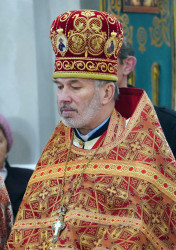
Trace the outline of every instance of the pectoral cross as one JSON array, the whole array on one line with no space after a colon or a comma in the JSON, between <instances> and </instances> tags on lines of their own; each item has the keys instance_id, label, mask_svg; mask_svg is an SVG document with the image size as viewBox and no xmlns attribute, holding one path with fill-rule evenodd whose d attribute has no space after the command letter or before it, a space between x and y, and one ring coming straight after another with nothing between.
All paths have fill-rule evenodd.
<instances>
[{"instance_id":1,"label":"pectoral cross","mask_svg":"<svg viewBox=\"0 0 176 250\"><path fill-rule=\"evenodd\" d=\"M53 231L54 230L53 240L54 244L57 240L61 232L65 227L64 217L66 213L66 208L63 206L61 206L59 210L59 217L57 221L58 222L53 223L52 226Z\"/></svg>"}]
</instances>

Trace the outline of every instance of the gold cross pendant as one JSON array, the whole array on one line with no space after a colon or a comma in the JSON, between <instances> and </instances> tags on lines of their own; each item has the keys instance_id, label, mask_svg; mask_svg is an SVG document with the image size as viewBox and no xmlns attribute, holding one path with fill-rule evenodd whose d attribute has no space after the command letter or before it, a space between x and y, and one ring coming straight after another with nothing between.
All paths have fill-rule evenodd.
<instances>
[{"instance_id":1,"label":"gold cross pendant","mask_svg":"<svg viewBox=\"0 0 176 250\"><path fill-rule=\"evenodd\" d=\"M66 208L63 206L61 206L59 210L59 217L57 221L58 222L56 222L52 224L52 229L54 230L53 241L55 244L57 240L61 233L61 232L65 227L64 217L66 213Z\"/></svg>"}]
</instances>

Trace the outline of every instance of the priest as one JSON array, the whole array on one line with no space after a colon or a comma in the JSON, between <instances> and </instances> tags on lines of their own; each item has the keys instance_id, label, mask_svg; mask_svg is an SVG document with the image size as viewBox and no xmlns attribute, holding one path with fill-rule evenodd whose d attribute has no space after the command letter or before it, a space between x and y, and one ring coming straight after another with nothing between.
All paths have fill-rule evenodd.
<instances>
[{"instance_id":1,"label":"priest","mask_svg":"<svg viewBox=\"0 0 176 250\"><path fill-rule=\"evenodd\" d=\"M120 88L120 94L117 86L118 56L123 40L123 29L117 18L105 12L89 10L74 10L61 14L53 21L50 32L52 45L56 56L55 61L55 70L53 78L57 86L57 92L58 108L61 119L45 148L38 162L35 170L29 182L7 245L7 249L164 249L173 249L176 244L176 174L176 162L166 140L152 104L144 90L136 89ZM61 39L64 46L59 46Z\"/></svg>"}]
</instances>

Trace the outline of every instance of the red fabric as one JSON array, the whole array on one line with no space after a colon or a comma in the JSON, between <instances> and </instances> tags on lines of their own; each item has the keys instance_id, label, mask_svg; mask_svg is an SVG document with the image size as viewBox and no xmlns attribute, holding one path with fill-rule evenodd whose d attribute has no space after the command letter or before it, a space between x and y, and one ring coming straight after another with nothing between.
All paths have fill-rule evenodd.
<instances>
[{"instance_id":1,"label":"red fabric","mask_svg":"<svg viewBox=\"0 0 176 250\"><path fill-rule=\"evenodd\" d=\"M115 107L118 112L125 118L127 119L131 117L132 117L133 114L139 102L144 94L144 90L135 88L119 88L120 93L118 101L116 101L116 103Z\"/></svg>"},{"instance_id":2,"label":"red fabric","mask_svg":"<svg viewBox=\"0 0 176 250\"><path fill-rule=\"evenodd\" d=\"M115 109L112 114L107 132L101 146L90 162L90 157L95 153L95 149L86 150L75 147L74 145L70 148L70 128L64 126L62 122L57 126L45 148L33 174L29 182L7 245L7 249L51 249L80 249L84 250L101 249L141 249L174 250L176 243L176 171L176 163L172 153L165 139L152 104L145 93L140 90L131 90L125 89L123 94L124 98L129 92L133 107L135 99L137 107L135 111L130 106L130 112L125 112L121 107L121 112L132 117L125 128L124 119ZM52 226L59 218L58 212L62 199L62 183L64 179L64 204L67 210L64 220L65 228L60 234L56 243L52 242L54 231ZM66 164L69 149L71 149L68 163ZM81 180L80 177L83 169L85 170ZM131 98L135 92L137 97ZM78 186L72 194L77 182Z\"/></svg>"},{"instance_id":3,"label":"red fabric","mask_svg":"<svg viewBox=\"0 0 176 250\"><path fill-rule=\"evenodd\" d=\"M123 36L122 27L118 19L106 12L83 10L76 10L74 11L69 11L58 16L53 22L51 26L50 36L54 52L56 57L55 64L55 74L57 71L57 77L54 78L60 77L64 73L77 73L77 77L80 72L82 73L80 77L85 78L106 79L108 74L109 80L113 77L117 78L117 59L122 43ZM101 73L101 78L98 77Z\"/></svg>"},{"instance_id":4,"label":"red fabric","mask_svg":"<svg viewBox=\"0 0 176 250\"><path fill-rule=\"evenodd\" d=\"M0 250L3 250L5 246L9 235L11 230L13 219L12 214L12 210L8 194L4 184L4 182L1 177L1 174L0 176Z\"/></svg>"},{"instance_id":5,"label":"red fabric","mask_svg":"<svg viewBox=\"0 0 176 250\"><path fill-rule=\"evenodd\" d=\"M97 148L102 141L102 140L106 135L107 131L105 131L100 137L97 141L92 148L93 149Z\"/></svg>"},{"instance_id":6,"label":"red fabric","mask_svg":"<svg viewBox=\"0 0 176 250\"><path fill-rule=\"evenodd\" d=\"M71 32L72 30L72 34L77 32L76 31L75 26L75 21L78 16L80 18L78 19L77 20L77 24L80 20L85 21L85 17L90 22L90 26L91 28L94 24L96 25L100 25L97 23L98 19L102 20L102 27L101 32L104 32L107 39L111 36L111 32L117 32L117 35L121 34L121 29L122 29L121 25L115 17L114 17L108 13L104 12L96 11L92 11L93 15L85 15L85 11L81 10L77 10L73 11L69 11L58 16L53 22L51 26L51 37L54 31L56 36L58 28L63 28L63 33L69 38ZM91 33L89 29L86 29L86 45L89 47L88 41L89 37L88 37ZM100 55L96 55L96 58L106 59L107 58L103 51ZM76 56L69 50L68 50L65 55L66 56L71 57ZM61 57L61 56L56 47L53 47L54 51L56 55L56 57ZM79 29L80 33L84 28L85 30L85 24L87 24L83 22L82 24L82 28ZM109 25L108 20L107 22L108 18L112 20L112 25ZM77 56L80 57L84 56L84 51ZM89 57L95 58L94 57L90 52ZM112 55L111 59L114 59L114 55ZM95 34L92 35L98 34L99 33L95 31Z\"/></svg>"}]
</instances>

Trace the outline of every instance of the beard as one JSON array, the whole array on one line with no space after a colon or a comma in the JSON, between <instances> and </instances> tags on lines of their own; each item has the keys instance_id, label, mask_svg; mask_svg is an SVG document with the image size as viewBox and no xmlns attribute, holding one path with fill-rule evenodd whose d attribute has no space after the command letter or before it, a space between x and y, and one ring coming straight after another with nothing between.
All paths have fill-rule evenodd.
<instances>
[{"instance_id":1,"label":"beard","mask_svg":"<svg viewBox=\"0 0 176 250\"><path fill-rule=\"evenodd\" d=\"M94 94L92 98L89 102L84 104L84 107L80 112L76 109L72 107L68 104L64 104L59 108L59 112L61 119L61 120L64 124L65 125L74 128L83 128L90 124L92 120L96 119L98 113L99 113L101 106L99 93L97 89L96 89ZM61 113L62 108L68 108L74 110L77 114L75 117L75 118L68 116L70 115L63 117L62 115L62 111Z\"/></svg>"}]
</instances>

